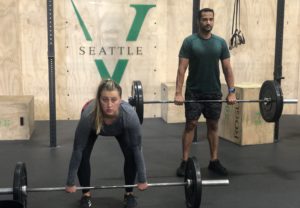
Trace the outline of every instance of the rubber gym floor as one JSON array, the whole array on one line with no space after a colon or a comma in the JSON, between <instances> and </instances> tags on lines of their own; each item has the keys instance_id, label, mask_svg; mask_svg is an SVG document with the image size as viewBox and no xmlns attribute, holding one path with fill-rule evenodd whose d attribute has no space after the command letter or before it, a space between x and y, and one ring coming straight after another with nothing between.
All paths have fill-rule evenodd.
<instances>
[{"instance_id":1,"label":"rubber gym floor","mask_svg":"<svg viewBox=\"0 0 300 208\"><path fill-rule=\"evenodd\" d=\"M210 208L295 208L300 206L300 128L300 116L282 116L280 121L279 142L270 144L245 146L240 146L221 139L219 154L221 161L229 171L230 185L226 186L203 187L201 207ZM30 140L14 141L0 141L0 187L13 187L13 172L17 161L24 161L27 167L28 187L49 187L64 186L73 143L73 135L78 121L57 121L57 148L49 148L49 121L36 121L35 130ZM181 133L185 124L167 124L159 118L145 120L142 126L143 132L143 145L149 183L164 182L179 182L183 179L175 177L175 171L180 162L181 150ZM92 185L119 185L124 183L122 170L123 158L116 140L112 137L101 137L95 144L91 159L92 169ZM139 207L148 208L181 208L185 207L184 187L153 187L143 192L135 190L138 200ZM80 191L73 194L68 194L62 191L56 192L28 193L28 208L75 208L79 206ZM207 170L209 158L209 150L206 136L206 127L204 123L199 123L198 132L199 141L193 144L191 154L197 157L201 167L202 179L219 179ZM111 189L109 190L93 190L94 208L117 208L122 207L123 189ZM9 195L0 195L0 200L13 198Z\"/></svg>"}]
</instances>

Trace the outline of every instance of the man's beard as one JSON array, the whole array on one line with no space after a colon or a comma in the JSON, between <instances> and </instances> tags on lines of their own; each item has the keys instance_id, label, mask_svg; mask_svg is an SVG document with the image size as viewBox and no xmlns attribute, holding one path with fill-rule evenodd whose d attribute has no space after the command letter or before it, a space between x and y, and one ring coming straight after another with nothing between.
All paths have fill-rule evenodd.
<instances>
[{"instance_id":1,"label":"man's beard","mask_svg":"<svg viewBox=\"0 0 300 208\"><path fill-rule=\"evenodd\" d=\"M211 32L212 30L212 26L207 26L209 27L205 26L207 27L202 27L201 30L203 33L207 33L206 34Z\"/></svg>"}]
</instances>

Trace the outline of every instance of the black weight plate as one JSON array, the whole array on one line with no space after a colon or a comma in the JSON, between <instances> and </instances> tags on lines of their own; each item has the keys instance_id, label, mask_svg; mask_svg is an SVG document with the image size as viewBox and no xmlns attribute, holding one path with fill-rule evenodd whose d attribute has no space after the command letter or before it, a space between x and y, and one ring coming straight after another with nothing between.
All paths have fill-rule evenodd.
<instances>
[{"instance_id":1,"label":"black weight plate","mask_svg":"<svg viewBox=\"0 0 300 208\"><path fill-rule=\"evenodd\" d=\"M131 98L129 100L130 105L133 105L131 106L136 107L137 97L136 92L137 94L136 89L135 81L133 81L131 88Z\"/></svg>"},{"instance_id":2,"label":"black weight plate","mask_svg":"<svg viewBox=\"0 0 300 208\"><path fill-rule=\"evenodd\" d=\"M26 167L25 163L21 162L18 162L16 165L14 173L13 184L13 200L17 201L22 204L24 208L28 207L27 206L27 194L22 191L22 187L25 186L27 187L27 174Z\"/></svg>"},{"instance_id":3,"label":"black weight plate","mask_svg":"<svg viewBox=\"0 0 300 208\"><path fill-rule=\"evenodd\" d=\"M23 208L23 206L20 202L12 200L2 200L4 201L0 201L0 207L3 208Z\"/></svg>"},{"instance_id":4,"label":"black weight plate","mask_svg":"<svg viewBox=\"0 0 300 208\"><path fill-rule=\"evenodd\" d=\"M131 101L134 105L135 109L141 124L143 123L144 111L143 95L143 91L141 81L140 81L136 80L138 81L133 81L132 86L131 97L132 95L133 100Z\"/></svg>"},{"instance_id":5,"label":"black weight plate","mask_svg":"<svg viewBox=\"0 0 300 208\"><path fill-rule=\"evenodd\" d=\"M188 178L192 183L189 185L185 185L185 189L186 207L189 208L199 208L201 203L202 191L202 187L201 174L200 167L196 158L192 157L193 158L189 158L186 165L185 176L184 182L188 182Z\"/></svg>"},{"instance_id":6,"label":"black weight plate","mask_svg":"<svg viewBox=\"0 0 300 208\"><path fill-rule=\"evenodd\" d=\"M271 102L259 102L260 112L263 118L266 122L274 122L278 121L282 114L283 106L283 96L281 88L278 82L274 80L266 80L262 85L261 89L260 90L259 97L260 101L266 99L264 98L271 99Z\"/></svg>"}]
</instances>

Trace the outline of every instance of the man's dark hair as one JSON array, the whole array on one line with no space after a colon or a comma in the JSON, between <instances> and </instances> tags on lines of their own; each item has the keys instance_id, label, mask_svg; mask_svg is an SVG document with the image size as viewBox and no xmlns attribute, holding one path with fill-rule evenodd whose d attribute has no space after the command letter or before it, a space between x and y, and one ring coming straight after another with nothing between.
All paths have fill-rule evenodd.
<instances>
[{"instance_id":1,"label":"man's dark hair","mask_svg":"<svg viewBox=\"0 0 300 208\"><path fill-rule=\"evenodd\" d=\"M204 8L198 11L198 15L199 19L200 19L203 12L212 12L214 16L214 10L210 8Z\"/></svg>"}]
</instances>

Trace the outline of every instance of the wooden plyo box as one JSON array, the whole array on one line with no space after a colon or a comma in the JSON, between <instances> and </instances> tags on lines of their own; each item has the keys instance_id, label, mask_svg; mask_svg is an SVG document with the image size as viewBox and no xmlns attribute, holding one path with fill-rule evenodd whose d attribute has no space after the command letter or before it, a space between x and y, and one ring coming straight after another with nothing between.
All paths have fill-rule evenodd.
<instances>
[{"instance_id":1,"label":"wooden plyo box","mask_svg":"<svg viewBox=\"0 0 300 208\"><path fill-rule=\"evenodd\" d=\"M29 140L34 129L34 96L0 96L0 140Z\"/></svg>"},{"instance_id":2,"label":"wooden plyo box","mask_svg":"<svg viewBox=\"0 0 300 208\"><path fill-rule=\"evenodd\" d=\"M219 123L219 136L234 143L241 145L251 145L258 144L273 143L274 139L274 123L269 123L265 122L261 116L258 103L238 103L234 105L228 105L223 103L222 107L222 111ZM244 100L258 100L261 85L257 84L241 84L236 86L236 93L237 99ZM224 83L222 85L223 100L224 98L225 100L228 93L227 87Z\"/></svg>"},{"instance_id":3,"label":"wooden plyo box","mask_svg":"<svg viewBox=\"0 0 300 208\"><path fill-rule=\"evenodd\" d=\"M185 110L184 105L176 105L173 103L169 103L171 104L161 104L161 116L164 121L168 123L185 123ZM169 100L173 101L174 100L176 84L175 82L168 82L166 83L162 83L161 86L161 100ZM201 122L205 121L205 120L202 115L199 120ZM185 87L184 85L182 90L183 96L185 92Z\"/></svg>"}]
</instances>

